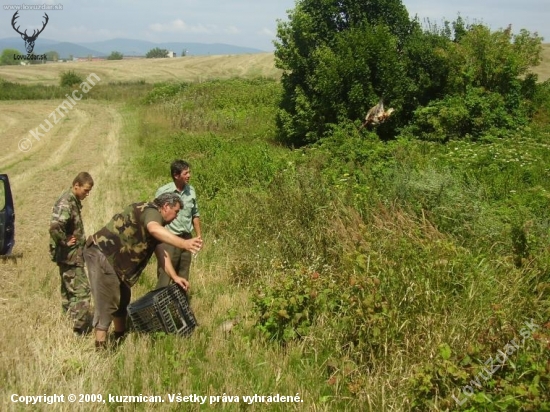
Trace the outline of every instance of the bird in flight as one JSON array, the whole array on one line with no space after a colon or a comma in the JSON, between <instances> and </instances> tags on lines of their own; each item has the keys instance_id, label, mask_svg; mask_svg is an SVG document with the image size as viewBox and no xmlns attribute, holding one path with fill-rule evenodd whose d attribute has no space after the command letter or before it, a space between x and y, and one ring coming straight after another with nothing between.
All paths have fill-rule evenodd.
<instances>
[{"instance_id":1,"label":"bird in flight","mask_svg":"<svg viewBox=\"0 0 550 412\"><path fill-rule=\"evenodd\" d=\"M395 110L391 108L385 111L384 108L383 99L380 99L378 104L374 106L368 111L362 124L359 130L365 127L378 125L386 121Z\"/></svg>"}]
</instances>

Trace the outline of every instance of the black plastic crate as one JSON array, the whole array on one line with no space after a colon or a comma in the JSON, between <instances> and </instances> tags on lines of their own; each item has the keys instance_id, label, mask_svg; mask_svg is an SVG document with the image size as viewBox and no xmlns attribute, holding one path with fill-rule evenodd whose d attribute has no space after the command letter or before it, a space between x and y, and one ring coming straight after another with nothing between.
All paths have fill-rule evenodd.
<instances>
[{"instance_id":1,"label":"black plastic crate","mask_svg":"<svg viewBox=\"0 0 550 412\"><path fill-rule=\"evenodd\" d=\"M137 331L148 332L152 332L163 331L167 333L182 335L189 335L197 325L196 319L189 304L185 291L176 284L152 291L148 293L128 306L128 313L134 327Z\"/></svg>"},{"instance_id":2,"label":"black plastic crate","mask_svg":"<svg viewBox=\"0 0 550 412\"><path fill-rule=\"evenodd\" d=\"M164 331L164 326L160 317L154 305L154 298L160 291L155 290L146 294L141 298L130 304L127 309L134 329L143 332L151 332Z\"/></svg>"}]
</instances>

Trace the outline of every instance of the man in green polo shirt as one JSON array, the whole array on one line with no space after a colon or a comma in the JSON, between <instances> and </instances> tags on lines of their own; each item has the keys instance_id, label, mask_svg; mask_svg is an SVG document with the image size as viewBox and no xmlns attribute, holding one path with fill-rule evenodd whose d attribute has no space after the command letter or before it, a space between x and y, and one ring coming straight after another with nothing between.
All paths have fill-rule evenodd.
<instances>
[{"instance_id":1,"label":"man in green polo shirt","mask_svg":"<svg viewBox=\"0 0 550 412\"><path fill-rule=\"evenodd\" d=\"M186 239L191 239L193 230L195 231L196 237L201 238L200 215L195 190L189 183L191 175L190 166L188 163L182 160L175 160L171 165L171 174L173 181L159 188L156 193L155 197L165 193L175 193L180 197L183 203L183 207L176 219L167 226L168 230L177 236ZM170 257L172 265L180 277L189 280L189 274L192 257L192 253L190 251L177 248L170 245L164 245L165 249ZM157 271L158 280L156 288L168 286L172 280L159 264Z\"/></svg>"}]
</instances>

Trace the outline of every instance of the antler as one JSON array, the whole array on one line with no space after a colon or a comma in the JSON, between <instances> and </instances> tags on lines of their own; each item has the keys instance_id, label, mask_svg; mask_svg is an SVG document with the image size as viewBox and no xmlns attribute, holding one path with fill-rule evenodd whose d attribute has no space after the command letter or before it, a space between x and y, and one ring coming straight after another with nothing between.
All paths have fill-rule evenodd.
<instances>
[{"instance_id":1,"label":"antler","mask_svg":"<svg viewBox=\"0 0 550 412\"><path fill-rule=\"evenodd\" d=\"M25 30L25 32L18 31L20 26L16 27L15 28L16 20L19 16L18 15L18 11L16 11L13 16L12 19L12 26L17 33L29 40L35 40L39 34L43 31L47 24L49 20L49 16L45 12L45 23L44 21L43 26L37 33L37 29L33 30L33 34L30 36L27 35L27 30Z\"/></svg>"},{"instance_id":2,"label":"antler","mask_svg":"<svg viewBox=\"0 0 550 412\"><path fill-rule=\"evenodd\" d=\"M35 28L35 30L33 30L33 35L28 38L31 39L36 39L37 36L43 31L47 24L49 20L47 13L45 13L45 22L43 23L43 27L37 33Z\"/></svg>"},{"instance_id":3,"label":"antler","mask_svg":"<svg viewBox=\"0 0 550 412\"><path fill-rule=\"evenodd\" d=\"M13 16L12 19L11 24L12 22L12 26L16 32L22 36L25 36L26 34L26 30L25 33L20 32L19 29L20 26L16 27L15 28L16 20L19 16L18 15L18 11L16 11Z\"/></svg>"}]
</instances>

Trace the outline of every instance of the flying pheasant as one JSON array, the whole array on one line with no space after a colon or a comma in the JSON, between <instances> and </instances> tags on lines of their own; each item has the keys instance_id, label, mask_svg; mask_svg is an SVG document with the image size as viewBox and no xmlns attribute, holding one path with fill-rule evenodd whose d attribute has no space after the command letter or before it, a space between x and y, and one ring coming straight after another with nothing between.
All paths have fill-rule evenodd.
<instances>
[{"instance_id":1,"label":"flying pheasant","mask_svg":"<svg viewBox=\"0 0 550 412\"><path fill-rule=\"evenodd\" d=\"M386 111L384 110L383 99L380 99L379 103L370 109L367 113L365 117L364 121L359 130L365 127L370 126L374 126L384 122L388 119L390 115L395 111L392 107Z\"/></svg>"}]
</instances>

